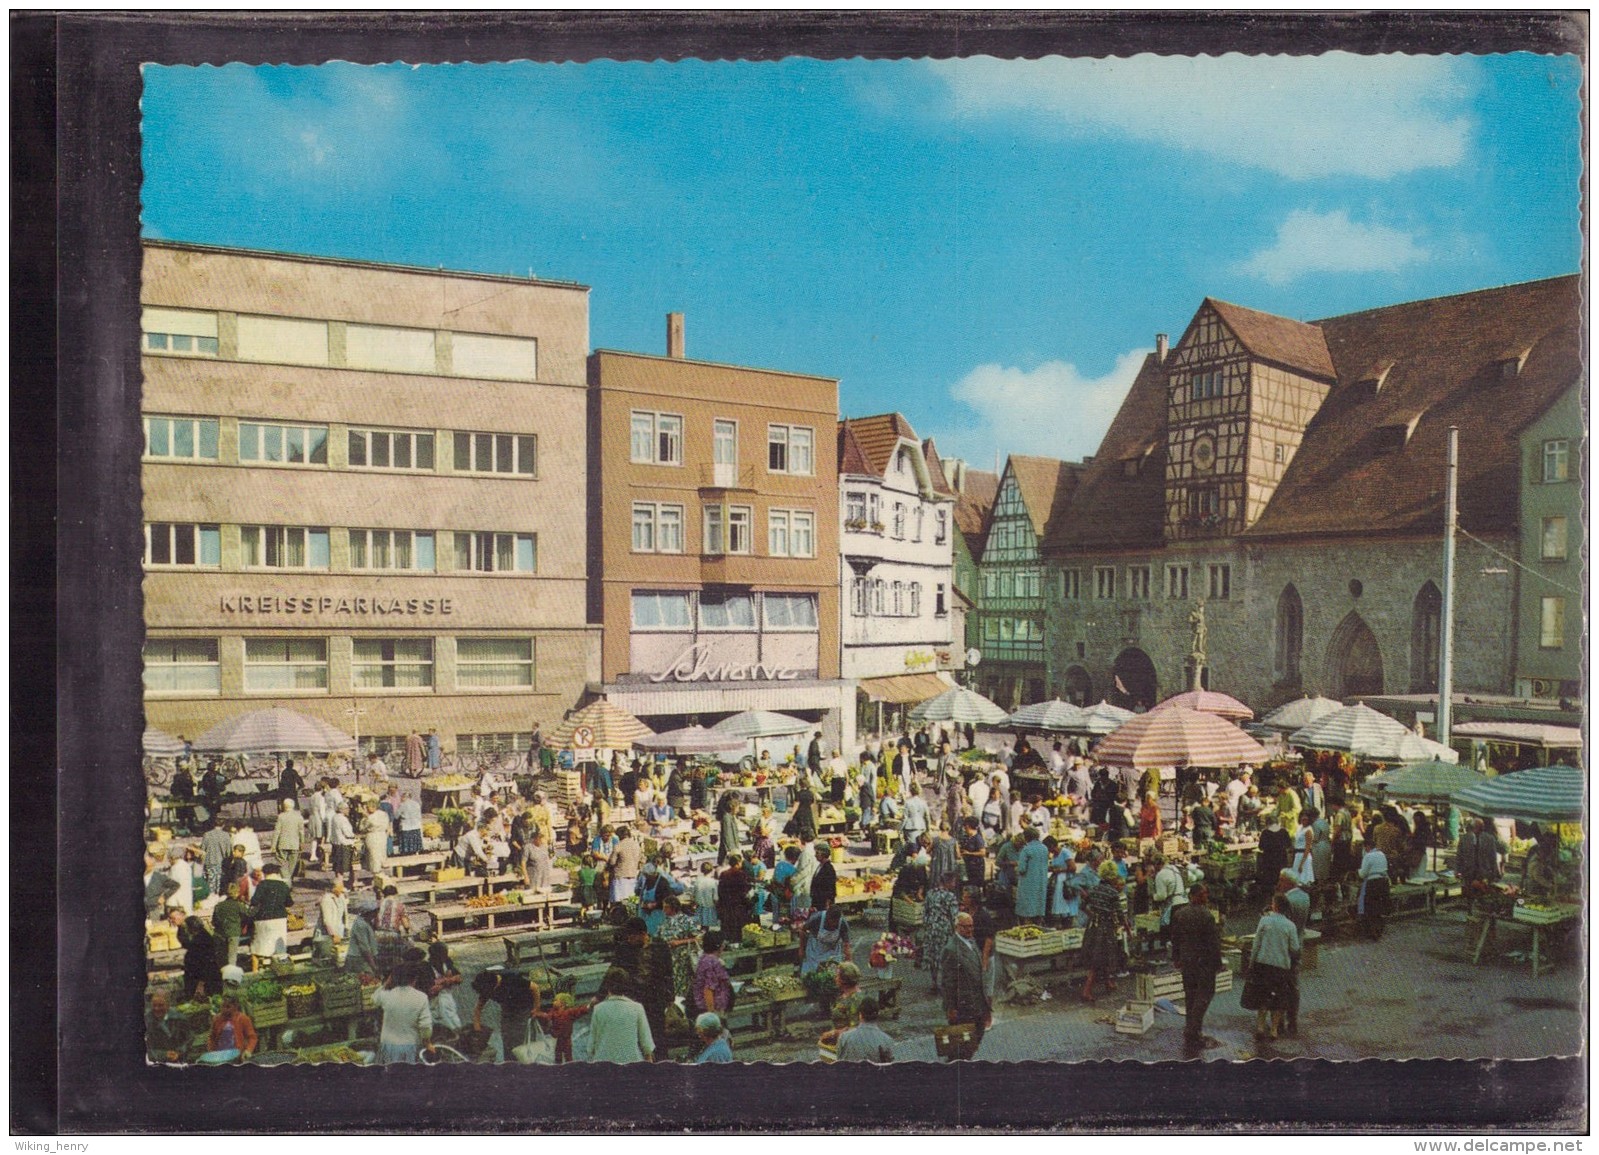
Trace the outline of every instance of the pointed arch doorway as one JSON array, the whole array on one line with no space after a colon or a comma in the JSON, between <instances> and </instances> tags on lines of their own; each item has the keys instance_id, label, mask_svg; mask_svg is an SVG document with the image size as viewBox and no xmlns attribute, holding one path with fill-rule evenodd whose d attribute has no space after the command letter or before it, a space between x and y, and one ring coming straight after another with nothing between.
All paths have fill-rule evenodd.
<instances>
[{"instance_id":1,"label":"pointed arch doorway","mask_svg":"<svg viewBox=\"0 0 1599 1155\"><path fill-rule=\"evenodd\" d=\"M1380 648L1374 634L1358 613L1351 611L1337 627L1329 644L1327 662L1328 682L1336 698L1381 694L1384 690L1384 673Z\"/></svg>"}]
</instances>

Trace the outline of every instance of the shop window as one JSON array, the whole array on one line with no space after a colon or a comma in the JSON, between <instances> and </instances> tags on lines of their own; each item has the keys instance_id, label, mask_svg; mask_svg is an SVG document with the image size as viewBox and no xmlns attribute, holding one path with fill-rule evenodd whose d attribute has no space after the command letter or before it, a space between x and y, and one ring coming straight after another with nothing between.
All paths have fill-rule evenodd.
<instances>
[{"instance_id":1,"label":"shop window","mask_svg":"<svg viewBox=\"0 0 1599 1155\"><path fill-rule=\"evenodd\" d=\"M689 593L683 592L652 591L636 591L631 595L633 628L645 630L687 630L691 628L690 603Z\"/></svg>"},{"instance_id":2,"label":"shop window","mask_svg":"<svg viewBox=\"0 0 1599 1155\"><path fill-rule=\"evenodd\" d=\"M815 631L818 627L816 595L767 593L763 597L765 628L769 630Z\"/></svg>"},{"instance_id":3,"label":"shop window","mask_svg":"<svg viewBox=\"0 0 1599 1155\"><path fill-rule=\"evenodd\" d=\"M724 631L753 631L755 627L754 599L749 594L726 594L702 592L699 598L700 628L705 630Z\"/></svg>"}]
</instances>

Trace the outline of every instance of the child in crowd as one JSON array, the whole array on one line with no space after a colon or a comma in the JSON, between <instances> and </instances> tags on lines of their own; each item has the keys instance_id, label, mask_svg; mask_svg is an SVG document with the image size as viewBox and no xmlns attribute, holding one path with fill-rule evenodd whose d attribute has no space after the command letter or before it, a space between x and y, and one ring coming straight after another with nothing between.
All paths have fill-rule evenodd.
<instances>
[{"instance_id":1,"label":"child in crowd","mask_svg":"<svg viewBox=\"0 0 1599 1155\"><path fill-rule=\"evenodd\" d=\"M596 857L591 851L583 856L582 864L577 873L575 895L578 903L585 911L599 904L598 891L599 870Z\"/></svg>"},{"instance_id":2,"label":"child in crowd","mask_svg":"<svg viewBox=\"0 0 1599 1155\"><path fill-rule=\"evenodd\" d=\"M700 864L700 875L693 882L691 894L700 926L706 929L714 927L717 921L717 907L718 881L715 875L715 864L709 860Z\"/></svg>"},{"instance_id":3,"label":"child in crowd","mask_svg":"<svg viewBox=\"0 0 1599 1155\"><path fill-rule=\"evenodd\" d=\"M555 1059L557 1063L573 1062L573 1033L576 1020L589 1012L593 1004L589 1003L577 1004L571 994L562 993L555 996L550 1010L537 1012L533 1015L555 1040Z\"/></svg>"}]
</instances>

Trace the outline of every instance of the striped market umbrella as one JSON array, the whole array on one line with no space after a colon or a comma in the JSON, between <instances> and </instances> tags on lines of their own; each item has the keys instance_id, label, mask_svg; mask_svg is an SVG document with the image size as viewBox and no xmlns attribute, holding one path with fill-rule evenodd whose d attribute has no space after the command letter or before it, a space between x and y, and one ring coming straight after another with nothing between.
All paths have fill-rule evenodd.
<instances>
[{"instance_id":1,"label":"striped market umbrella","mask_svg":"<svg viewBox=\"0 0 1599 1155\"><path fill-rule=\"evenodd\" d=\"M1372 798L1382 796L1392 800L1410 803L1445 803L1460 790L1487 782L1485 776L1472 769L1442 760L1434 760L1412 763L1368 778L1361 788L1361 793Z\"/></svg>"},{"instance_id":2,"label":"striped market umbrella","mask_svg":"<svg viewBox=\"0 0 1599 1155\"><path fill-rule=\"evenodd\" d=\"M184 753L184 743L168 733L152 727L146 727L143 733L142 748L145 755L157 758L176 758Z\"/></svg>"},{"instance_id":3,"label":"striped market umbrella","mask_svg":"<svg viewBox=\"0 0 1599 1155\"><path fill-rule=\"evenodd\" d=\"M1025 706L1012 713L1004 722L1004 727L1024 731L1030 730L1064 732L1081 727L1085 712L1082 708L1057 698L1050 701Z\"/></svg>"},{"instance_id":4,"label":"striped market umbrella","mask_svg":"<svg viewBox=\"0 0 1599 1155\"><path fill-rule=\"evenodd\" d=\"M1137 715L1132 711L1115 706L1102 699L1101 702L1082 711L1082 719L1080 724L1072 728L1072 732L1094 735L1107 735Z\"/></svg>"},{"instance_id":5,"label":"striped market umbrella","mask_svg":"<svg viewBox=\"0 0 1599 1155\"><path fill-rule=\"evenodd\" d=\"M802 734L815 728L812 723L781 713L765 710L752 710L736 714L715 724L711 729L717 733L736 737L746 740Z\"/></svg>"},{"instance_id":6,"label":"striped market umbrella","mask_svg":"<svg viewBox=\"0 0 1599 1155\"><path fill-rule=\"evenodd\" d=\"M968 689L957 687L919 704L910 711L909 718L916 722L948 722L990 725L1003 721L1007 716L1005 711L987 698Z\"/></svg>"},{"instance_id":7,"label":"striped market umbrella","mask_svg":"<svg viewBox=\"0 0 1599 1155\"><path fill-rule=\"evenodd\" d=\"M1287 733L1298 731L1343 708L1339 701L1318 695L1311 697L1307 696L1285 704L1268 713L1261 721L1262 725Z\"/></svg>"},{"instance_id":8,"label":"striped market umbrella","mask_svg":"<svg viewBox=\"0 0 1599 1155\"><path fill-rule=\"evenodd\" d=\"M1183 707L1202 713L1208 713L1232 721L1246 721L1254 718L1254 710L1229 695L1209 690L1199 690L1181 693L1167 699L1153 707L1151 712L1173 707Z\"/></svg>"},{"instance_id":9,"label":"striped market umbrella","mask_svg":"<svg viewBox=\"0 0 1599 1155\"><path fill-rule=\"evenodd\" d=\"M1178 705L1135 716L1096 744L1092 752L1095 760L1106 765L1139 769L1175 767L1229 767L1243 763L1258 764L1268 761L1269 755L1261 745L1233 724L1211 714L1198 712Z\"/></svg>"},{"instance_id":10,"label":"striped market umbrella","mask_svg":"<svg viewBox=\"0 0 1599 1155\"><path fill-rule=\"evenodd\" d=\"M748 743L748 738L718 732L696 725L648 735L634 741L634 745L647 751L680 755L711 754L722 753L744 749Z\"/></svg>"},{"instance_id":11,"label":"striped market umbrella","mask_svg":"<svg viewBox=\"0 0 1599 1155\"><path fill-rule=\"evenodd\" d=\"M1415 736L1413 732L1396 720L1360 703L1342 708L1291 734L1288 741L1294 746L1344 751L1360 757L1381 757L1368 751L1393 748L1404 735Z\"/></svg>"},{"instance_id":12,"label":"striped market umbrella","mask_svg":"<svg viewBox=\"0 0 1599 1155\"><path fill-rule=\"evenodd\" d=\"M1585 816L1583 773L1574 767L1560 765L1537 768L1502 774L1453 794L1453 804L1463 811L1494 818L1510 818L1543 823L1580 822Z\"/></svg>"},{"instance_id":13,"label":"striped market umbrella","mask_svg":"<svg viewBox=\"0 0 1599 1155\"><path fill-rule=\"evenodd\" d=\"M565 749L625 749L652 733L649 728L628 712L606 700L599 700L573 713L558 725L547 740L553 747Z\"/></svg>"},{"instance_id":14,"label":"striped market umbrella","mask_svg":"<svg viewBox=\"0 0 1599 1155\"><path fill-rule=\"evenodd\" d=\"M355 739L326 721L284 708L278 707L254 711L234 717L210 729L195 739L193 744L197 752L230 754L309 753L349 753L355 750Z\"/></svg>"},{"instance_id":15,"label":"striped market umbrella","mask_svg":"<svg viewBox=\"0 0 1599 1155\"><path fill-rule=\"evenodd\" d=\"M1393 739L1392 744L1376 743L1367 757L1374 761L1397 762L1411 762L1440 761L1448 763L1458 763L1460 755L1454 749L1411 732Z\"/></svg>"}]
</instances>

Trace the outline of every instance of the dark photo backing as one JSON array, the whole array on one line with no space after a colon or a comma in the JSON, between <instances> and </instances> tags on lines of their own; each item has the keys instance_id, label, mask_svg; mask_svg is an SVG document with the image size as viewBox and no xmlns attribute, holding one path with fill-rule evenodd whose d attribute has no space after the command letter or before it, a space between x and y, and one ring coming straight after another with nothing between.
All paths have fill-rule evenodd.
<instances>
[{"instance_id":1,"label":"dark photo backing","mask_svg":"<svg viewBox=\"0 0 1599 1155\"><path fill-rule=\"evenodd\" d=\"M139 475L140 63L166 64L637 59L903 57L1356 52L1412 53L1587 52L1583 14L1043 14L951 13L640 14L52 17L13 14L12 44L13 788L13 840L12 1127L14 1133L614 1130L923 1131L956 1129L1167 1130L1570 1130L1586 1125L1586 1061L1134 1064L807 1066L802 1079L777 1066L633 1068L599 1117L594 1080L622 1076L599 1068L171 1070L144 1066L142 1040L143 951L135 885L144 784L134 773L142 728ZM39 870L38 843L55 837L58 871ZM762 1103L758 1116L729 1117L727 1103Z\"/></svg>"}]
</instances>

